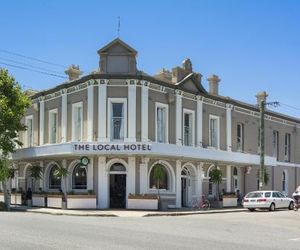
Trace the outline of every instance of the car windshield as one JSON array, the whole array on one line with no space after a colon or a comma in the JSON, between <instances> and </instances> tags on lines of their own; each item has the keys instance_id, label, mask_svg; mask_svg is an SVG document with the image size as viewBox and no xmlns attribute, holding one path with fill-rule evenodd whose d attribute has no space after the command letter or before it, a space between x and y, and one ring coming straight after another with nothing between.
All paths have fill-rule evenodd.
<instances>
[{"instance_id":1,"label":"car windshield","mask_svg":"<svg viewBox=\"0 0 300 250\"><path fill-rule=\"evenodd\" d=\"M258 198L263 196L263 193L261 192L250 192L252 193L248 193L246 196L246 198Z\"/></svg>"}]
</instances>

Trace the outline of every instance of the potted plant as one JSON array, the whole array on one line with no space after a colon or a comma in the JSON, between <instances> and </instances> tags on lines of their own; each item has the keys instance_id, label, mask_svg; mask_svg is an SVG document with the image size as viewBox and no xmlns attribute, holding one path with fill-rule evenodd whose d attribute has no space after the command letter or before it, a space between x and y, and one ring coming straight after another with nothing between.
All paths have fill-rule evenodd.
<instances>
[{"instance_id":1,"label":"potted plant","mask_svg":"<svg viewBox=\"0 0 300 250\"><path fill-rule=\"evenodd\" d=\"M62 209L67 209L67 189L66 178L69 174L69 172L66 167L65 169L63 166L57 166L56 171L55 169L54 174L56 177L61 179L61 183L62 201Z\"/></svg>"},{"instance_id":2,"label":"potted plant","mask_svg":"<svg viewBox=\"0 0 300 250\"><path fill-rule=\"evenodd\" d=\"M158 196L154 194L129 194L128 199L128 209L132 209L151 210L157 210L158 208Z\"/></svg>"},{"instance_id":3,"label":"potted plant","mask_svg":"<svg viewBox=\"0 0 300 250\"><path fill-rule=\"evenodd\" d=\"M164 167L160 164L158 164L154 166L153 175L154 180L156 184L157 193L158 201L158 209L161 209L161 205L160 192L160 185L164 179L165 177L165 171L163 169Z\"/></svg>"},{"instance_id":4,"label":"potted plant","mask_svg":"<svg viewBox=\"0 0 300 250\"><path fill-rule=\"evenodd\" d=\"M209 174L210 180L216 187L216 205L217 207L221 207L219 191L219 186L222 181L222 172L215 164L215 167L211 170Z\"/></svg>"}]
</instances>

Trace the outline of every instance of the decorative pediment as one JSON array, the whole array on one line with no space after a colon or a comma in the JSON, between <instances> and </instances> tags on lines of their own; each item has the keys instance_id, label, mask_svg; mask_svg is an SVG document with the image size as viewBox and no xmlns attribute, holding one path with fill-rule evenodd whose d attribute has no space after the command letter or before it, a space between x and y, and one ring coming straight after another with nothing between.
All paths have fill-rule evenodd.
<instances>
[{"instance_id":1,"label":"decorative pediment","mask_svg":"<svg viewBox=\"0 0 300 250\"><path fill-rule=\"evenodd\" d=\"M120 39L118 38L116 38L108 44L103 47L96 52L100 55L103 54L108 54L106 53L113 54L131 54L135 56L137 55L137 51L127 44Z\"/></svg>"}]
</instances>

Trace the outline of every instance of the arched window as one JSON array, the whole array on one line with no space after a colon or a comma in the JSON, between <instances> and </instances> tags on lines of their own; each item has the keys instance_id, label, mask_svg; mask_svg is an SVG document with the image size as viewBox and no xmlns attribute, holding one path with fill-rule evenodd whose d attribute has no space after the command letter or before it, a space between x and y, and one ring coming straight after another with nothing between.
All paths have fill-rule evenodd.
<instances>
[{"instance_id":1,"label":"arched window","mask_svg":"<svg viewBox=\"0 0 300 250\"><path fill-rule=\"evenodd\" d=\"M55 175L55 172L58 170L58 166L57 165L53 165L50 171L49 176L49 189L57 189L61 188L61 178Z\"/></svg>"},{"instance_id":2,"label":"arched window","mask_svg":"<svg viewBox=\"0 0 300 250\"><path fill-rule=\"evenodd\" d=\"M236 167L234 167L233 171L233 175L236 176L238 175L238 172Z\"/></svg>"},{"instance_id":3,"label":"arched window","mask_svg":"<svg viewBox=\"0 0 300 250\"><path fill-rule=\"evenodd\" d=\"M287 192L287 178L286 173L287 172L283 171L282 176L282 190L283 192Z\"/></svg>"},{"instance_id":4,"label":"arched window","mask_svg":"<svg viewBox=\"0 0 300 250\"><path fill-rule=\"evenodd\" d=\"M160 164L157 164L153 166L150 173L150 188L155 189L157 188L162 189L166 189L166 190L170 189L169 186L169 175L167 170L166 167ZM161 176L161 178L158 178L158 176ZM159 188L158 186L159 184Z\"/></svg>"},{"instance_id":5,"label":"arched window","mask_svg":"<svg viewBox=\"0 0 300 250\"><path fill-rule=\"evenodd\" d=\"M126 172L126 169L123 164L119 163L117 163L113 164L110 168L110 171L113 172Z\"/></svg>"},{"instance_id":6,"label":"arched window","mask_svg":"<svg viewBox=\"0 0 300 250\"><path fill-rule=\"evenodd\" d=\"M72 178L72 189L87 189L87 172L86 167L82 166L79 164L77 164L74 169L73 171Z\"/></svg>"}]
</instances>

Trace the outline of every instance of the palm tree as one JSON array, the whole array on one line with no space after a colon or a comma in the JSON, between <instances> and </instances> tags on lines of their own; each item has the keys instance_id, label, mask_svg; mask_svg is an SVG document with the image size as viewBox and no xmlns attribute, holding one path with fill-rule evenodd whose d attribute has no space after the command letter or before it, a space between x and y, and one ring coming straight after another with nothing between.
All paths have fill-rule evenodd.
<instances>
[{"instance_id":1,"label":"palm tree","mask_svg":"<svg viewBox=\"0 0 300 250\"><path fill-rule=\"evenodd\" d=\"M66 205L67 199L67 191L66 178L69 174L69 172L66 167L65 169L63 166L57 166L53 174L58 178L61 179L61 188L63 192L63 203L64 201Z\"/></svg>"},{"instance_id":2,"label":"palm tree","mask_svg":"<svg viewBox=\"0 0 300 250\"><path fill-rule=\"evenodd\" d=\"M36 166L31 166L30 169L30 177L34 179L33 186L33 190L34 192L35 188L36 181L42 178L42 167L38 165L34 165Z\"/></svg>"},{"instance_id":3,"label":"palm tree","mask_svg":"<svg viewBox=\"0 0 300 250\"><path fill-rule=\"evenodd\" d=\"M212 183L216 185L216 194L217 200L219 203L219 186L222 181L222 171L219 169L218 168L216 164L215 167L215 168L210 171L209 176Z\"/></svg>"},{"instance_id":4,"label":"palm tree","mask_svg":"<svg viewBox=\"0 0 300 250\"><path fill-rule=\"evenodd\" d=\"M165 176L165 172L163 168L164 168L161 164L157 164L157 166L156 164L153 170L154 171L153 173L153 177L155 181L158 194L158 205L160 209L160 192L159 194L160 186L161 182L164 180Z\"/></svg>"}]
</instances>

